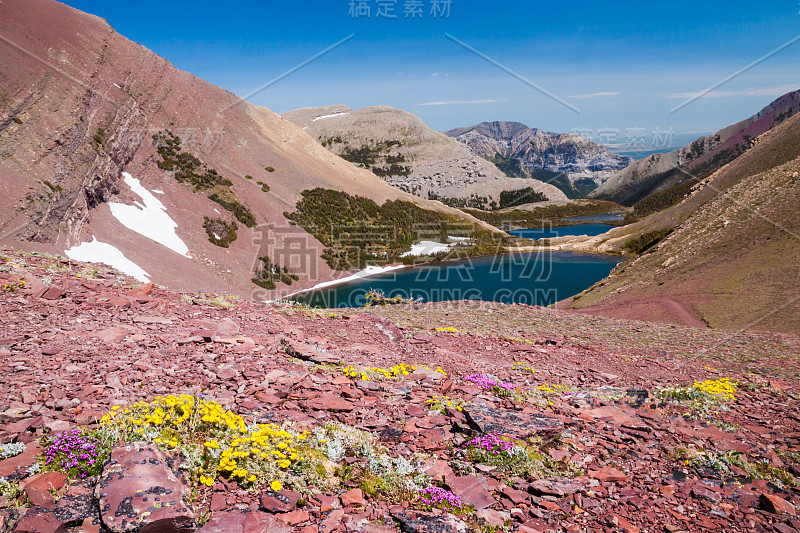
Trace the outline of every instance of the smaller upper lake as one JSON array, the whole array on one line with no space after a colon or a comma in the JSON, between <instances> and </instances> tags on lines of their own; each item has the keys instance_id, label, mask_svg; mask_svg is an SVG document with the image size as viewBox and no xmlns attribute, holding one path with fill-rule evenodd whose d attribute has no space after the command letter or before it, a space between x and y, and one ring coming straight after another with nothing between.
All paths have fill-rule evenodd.
<instances>
[{"instance_id":1,"label":"smaller upper lake","mask_svg":"<svg viewBox=\"0 0 800 533\"><path fill-rule=\"evenodd\" d=\"M563 220L574 222L615 222L623 220L626 215L625 211L618 213L602 214L571 217Z\"/></svg>"},{"instance_id":2,"label":"smaller upper lake","mask_svg":"<svg viewBox=\"0 0 800 533\"><path fill-rule=\"evenodd\" d=\"M526 238L534 240L545 239L568 236L580 236L578 235L594 236L602 234L606 232L614 226L599 222L592 223L580 224L565 226L558 226L534 228L522 229L509 232L514 236Z\"/></svg>"}]
</instances>

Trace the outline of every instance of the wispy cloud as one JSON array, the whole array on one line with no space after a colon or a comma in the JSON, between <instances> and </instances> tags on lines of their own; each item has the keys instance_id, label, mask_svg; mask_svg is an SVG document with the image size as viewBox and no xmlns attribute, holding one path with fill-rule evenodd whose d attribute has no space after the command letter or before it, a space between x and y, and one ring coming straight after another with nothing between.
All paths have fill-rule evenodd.
<instances>
[{"instance_id":1,"label":"wispy cloud","mask_svg":"<svg viewBox=\"0 0 800 533\"><path fill-rule=\"evenodd\" d=\"M799 88L800 86L796 84L790 84L786 85L778 85L774 86L746 88L737 90L715 91L708 92L704 91L700 91L676 93L667 93L661 95L668 98L683 99L695 98L703 95L709 98L723 98L747 96L781 96Z\"/></svg>"},{"instance_id":2,"label":"wispy cloud","mask_svg":"<svg viewBox=\"0 0 800 533\"><path fill-rule=\"evenodd\" d=\"M440 101L428 102L417 104L419 106L433 106L456 105L482 104L504 102L508 100L504 98L502 99L489 99L467 100L460 100Z\"/></svg>"},{"instance_id":3,"label":"wispy cloud","mask_svg":"<svg viewBox=\"0 0 800 533\"><path fill-rule=\"evenodd\" d=\"M567 96L567 98L578 99L586 99L603 97L616 96L621 93L616 91L611 92L610 90L606 92L600 92L590 93L575 95Z\"/></svg>"}]
</instances>

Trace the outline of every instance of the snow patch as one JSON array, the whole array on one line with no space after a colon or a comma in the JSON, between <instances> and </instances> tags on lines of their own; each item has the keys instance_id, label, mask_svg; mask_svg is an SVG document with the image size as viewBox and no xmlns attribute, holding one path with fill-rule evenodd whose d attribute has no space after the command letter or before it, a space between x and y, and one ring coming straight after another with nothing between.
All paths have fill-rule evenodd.
<instances>
[{"instance_id":1,"label":"snow patch","mask_svg":"<svg viewBox=\"0 0 800 533\"><path fill-rule=\"evenodd\" d=\"M323 119L335 117L344 115L349 114L346 112L341 112L337 113L331 114L317 117L312 120L312 123Z\"/></svg>"},{"instance_id":2,"label":"snow patch","mask_svg":"<svg viewBox=\"0 0 800 533\"><path fill-rule=\"evenodd\" d=\"M150 192L162 195L165 194L164 191L159 190L155 189L154 189Z\"/></svg>"},{"instance_id":3,"label":"snow patch","mask_svg":"<svg viewBox=\"0 0 800 533\"><path fill-rule=\"evenodd\" d=\"M395 265L393 266L380 267L376 266L368 266L364 269L352 275L330 281L319 283L312 287L291 294L281 298L284 300L290 299L291 297L301 293L326 288L332 286L373 276L398 269L406 268L405 265Z\"/></svg>"},{"instance_id":4,"label":"snow patch","mask_svg":"<svg viewBox=\"0 0 800 533\"><path fill-rule=\"evenodd\" d=\"M435 254L449 250L453 246L457 245L459 243L442 243L431 241L421 241L411 246L411 250L402 254L401 257L414 256L426 256Z\"/></svg>"},{"instance_id":5,"label":"snow patch","mask_svg":"<svg viewBox=\"0 0 800 533\"><path fill-rule=\"evenodd\" d=\"M134 205L129 205L113 202L109 203L112 215L126 227L148 238L157 242L181 255L189 257L188 248L181 238L174 232L178 225L167 213L165 206L135 178L128 173L123 173L124 180L135 194L140 197L144 205L138 202Z\"/></svg>"},{"instance_id":6,"label":"snow patch","mask_svg":"<svg viewBox=\"0 0 800 533\"><path fill-rule=\"evenodd\" d=\"M93 236L92 241L86 242L65 251L66 255L72 260L96 263L103 263L124 273L142 282L149 282L149 274L136 264L127 258L122 252L112 245L99 241Z\"/></svg>"}]
</instances>

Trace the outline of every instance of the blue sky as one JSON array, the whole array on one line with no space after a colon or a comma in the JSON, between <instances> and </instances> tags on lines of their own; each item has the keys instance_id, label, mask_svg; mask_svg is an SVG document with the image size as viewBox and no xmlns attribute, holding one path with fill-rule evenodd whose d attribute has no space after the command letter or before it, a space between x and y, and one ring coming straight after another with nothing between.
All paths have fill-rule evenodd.
<instances>
[{"instance_id":1,"label":"blue sky","mask_svg":"<svg viewBox=\"0 0 800 533\"><path fill-rule=\"evenodd\" d=\"M645 132L650 141L654 131L709 132L750 116L784 92L800 88L800 41L731 80L711 94L672 114L677 105L800 35L799 0L631 2L539 1L520 2L451 0L449 17L430 15L435 1L444 9L446 0L372 0L355 2L370 6L370 17L350 15L351 0L297 1L171 2L140 0L132 10L129 3L69 0L65 3L104 18L123 35L150 48L180 68L242 96L353 33L352 39L250 99L279 113L300 107L342 104L355 108L381 104L402 108L420 116L432 129L443 130L490 120L513 120L546 130L562 132L579 130L598 139L603 129L606 140L625 137L625 132ZM446 32L580 110L578 114L444 36ZM376 17L381 5L394 6L395 19ZM416 3L421 5L423 17L406 18L404 12Z\"/></svg>"}]
</instances>

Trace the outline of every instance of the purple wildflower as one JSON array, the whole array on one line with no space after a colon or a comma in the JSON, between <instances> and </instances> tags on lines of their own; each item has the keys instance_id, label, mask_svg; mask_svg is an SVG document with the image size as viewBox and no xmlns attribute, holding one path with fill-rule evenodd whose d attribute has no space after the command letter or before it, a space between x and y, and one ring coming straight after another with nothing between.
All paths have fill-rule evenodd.
<instances>
[{"instance_id":1,"label":"purple wildflower","mask_svg":"<svg viewBox=\"0 0 800 533\"><path fill-rule=\"evenodd\" d=\"M57 469L70 470L77 469L77 475L84 479L89 474L88 469L96 463L100 457L100 453L97 448L97 442L92 438L80 436L80 430L73 430L54 437L44 451L45 466L52 466Z\"/></svg>"},{"instance_id":2,"label":"purple wildflower","mask_svg":"<svg viewBox=\"0 0 800 533\"><path fill-rule=\"evenodd\" d=\"M486 374L475 374L465 377L464 379L480 386L482 390L486 391L491 389L495 386L496 382L493 378L490 377Z\"/></svg>"},{"instance_id":3,"label":"purple wildflower","mask_svg":"<svg viewBox=\"0 0 800 533\"><path fill-rule=\"evenodd\" d=\"M451 492L438 487L430 487L428 488L419 490L420 497L419 501L424 505L428 505L434 507L438 506L442 504L447 504L452 509L462 509L462 502L460 498Z\"/></svg>"}]
</instances>

